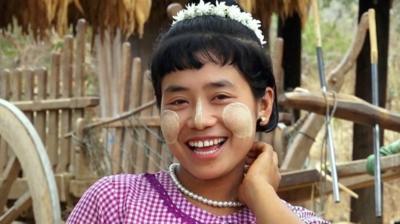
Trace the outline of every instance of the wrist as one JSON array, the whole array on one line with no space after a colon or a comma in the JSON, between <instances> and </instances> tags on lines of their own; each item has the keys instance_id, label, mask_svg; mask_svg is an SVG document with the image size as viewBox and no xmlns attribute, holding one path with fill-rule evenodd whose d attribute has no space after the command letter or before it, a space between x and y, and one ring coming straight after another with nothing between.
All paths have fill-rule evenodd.
<instances>
[{"instance_id":1,"label":"wrist","mask_svg":"<svg viewBox=\"0 0 400 224\"><path fill-rule=\"evenodd\" d=\"M261 178L250 178L246 180L244 180L244 185L245 183L244 189L243 200L246 205L251 209L252 205L256 205L258 201L263 200L267 200L272 196L277 195L275 190L273 186L267 181Z\"/></svg>"}]
</instances>

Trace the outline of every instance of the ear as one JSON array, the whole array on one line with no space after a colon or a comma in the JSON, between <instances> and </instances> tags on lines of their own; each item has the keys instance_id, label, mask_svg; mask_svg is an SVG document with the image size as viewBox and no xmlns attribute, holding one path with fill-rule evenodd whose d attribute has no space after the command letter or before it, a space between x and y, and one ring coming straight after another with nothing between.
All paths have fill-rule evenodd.
<instances>
[{"instance_id":1,"label":"ear","mask_svg":"<svg viewBox=\"0 0 400 224\"><path fill-rule=\"evenodd\" d=\"M272 88L268 87L265 89L265 93L263 97L259 100L258 105L258 118L260 119L260 123L258 123L262 126L264 126L268 124L272 111L274 103L274 92Z\"/></svg>"}]
</instances>

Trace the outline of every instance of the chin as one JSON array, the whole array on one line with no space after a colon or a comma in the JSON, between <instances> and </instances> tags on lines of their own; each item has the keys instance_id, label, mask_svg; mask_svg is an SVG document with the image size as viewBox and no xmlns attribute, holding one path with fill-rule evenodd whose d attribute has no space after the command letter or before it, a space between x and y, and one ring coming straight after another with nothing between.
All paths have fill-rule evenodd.
<instances>
[{"instance_id":1,"label":"chin","mask_svg":"<svg viewBox=\"0 0 400 224\"><path fill-rule=\"evenodd\" d=\"M189 171L192 175L198 179L203 180L211 180L215 179L222 178L228 175L232 172L236 172L236 166L231 165L217 164L219 163L216 164L211 166L199 167L190 169Z\"/></svg>"}]
</instances>

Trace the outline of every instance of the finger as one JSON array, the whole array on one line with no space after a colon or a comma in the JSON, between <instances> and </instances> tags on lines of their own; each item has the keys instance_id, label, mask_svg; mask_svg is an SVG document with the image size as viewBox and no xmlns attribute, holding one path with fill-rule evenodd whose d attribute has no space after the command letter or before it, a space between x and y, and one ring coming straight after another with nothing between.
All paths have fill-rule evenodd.
<instances>
[{"instance_id":1,"label":"finger","mask_svg":"<svg viewBox=\"0 0 400 224\"><path fill-rule=\"evenodd\" d=\"M278 164L279 162L277 153L274 151L273 154L273 159L272 157L274 165L277 166L278 166Z\"/></svg>"},{"instance_id":2,"label":"finger","mask_svg":"<svg viewBox=\"0 0 400 224\"><path fill-rule=\"evenodd\" d=\"M272 146L266 143L258 141L255 141L253 145L251 150L253 153L257 153L259 154L266 151L272 151Z\"/></svg>"},{"instance_id":3,"label":"finger","mask_svg":"<svg viewBox=\"0 0 400 224\"><path fill-rule=\"evenodd\" d=\"M256 158L246 158L245 163L245 164L249 164L253 163Z\"/></svg>"}]
</instances>

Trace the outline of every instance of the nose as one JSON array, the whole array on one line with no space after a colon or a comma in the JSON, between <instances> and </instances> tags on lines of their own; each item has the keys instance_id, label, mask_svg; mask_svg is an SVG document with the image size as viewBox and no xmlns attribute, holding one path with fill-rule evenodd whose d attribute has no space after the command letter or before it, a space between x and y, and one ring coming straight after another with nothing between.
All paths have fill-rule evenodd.
<instances>
[{"instance_id":1,"label":"nose","mask_svg":"<svg viewBox=\"0 0 400 224\"><path fill-rule=\"evenodd\" d=\"M201 98L197 99L195 107L193 111L194 112L192 117L189 122L189 127L194 128L201 130L202 130L215 124L216 120L216 119L212 114L210 110L212 109L208 108L205 108L203 104Z\"/></svg>"}]
</instances>

